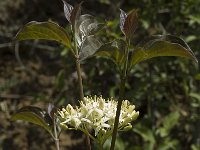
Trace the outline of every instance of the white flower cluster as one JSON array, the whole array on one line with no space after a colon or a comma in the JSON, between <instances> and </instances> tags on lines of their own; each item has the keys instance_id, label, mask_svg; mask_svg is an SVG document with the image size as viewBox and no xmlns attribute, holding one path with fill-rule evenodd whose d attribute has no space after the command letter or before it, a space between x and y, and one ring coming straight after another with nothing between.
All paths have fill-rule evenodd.
<instances>
[{"instance_id":1,"label":"white flower cluster","mask_svg":"<svg viewBox=\"0 0 200 150\"><path fill-rule=\"evenodd\" d=\"M92 138L94 140L102 144L109 138L113 131L115 118L117 106L117 100L116 102L113 98L106 100L101 97L93 96L95 97L85 97L83 101L80 101L80 107L76 107L74 108L69 104L64 108L58 112L61 123L60 124L64 127L68 129L77 129L82 131ZM140 112L134 110L136 106L130 104L128 100L123 100L122 105L121 112L119 120L118 131L122 131L133 128L130 122L134 120L138 117L139 113ZM89 132L94 129L94 136Z\"/></svg>"}]
</instances>

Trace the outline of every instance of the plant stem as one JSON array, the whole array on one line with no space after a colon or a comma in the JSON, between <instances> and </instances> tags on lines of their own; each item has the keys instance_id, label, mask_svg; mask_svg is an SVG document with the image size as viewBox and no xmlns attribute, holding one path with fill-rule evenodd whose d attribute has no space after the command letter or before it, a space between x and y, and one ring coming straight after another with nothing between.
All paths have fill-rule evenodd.
<instances>
[{"instance_id":1,"label":"plant stem","mask_svg":"<svg viewBox=\"0 0 200 150\"><path fill-rule=\"evenodd\" d=\"M78 80L79 84L79 88L80 100L83 100L84 98L83 86L82 82L81 71L80 63L78 59L76 59L76 65Z\"/></svg>"},{"instance_id":2,"label":"plant stem","mask_svg":"<svg viewBox=\"0 0 200 150\"><path fill-rule=\"evenodd\" d=\"M54 140L56 145L56 149L59 150L60 150L59 140L56 127L56 121L55 120L56 118L53 119L54 127Z\"/></svg>"},{"instance_id":3,"label":"plant stem","mask_svg":"<svg viewBox=\"0 0 200 150\"><path fill-rule=\"evenodd\" d=\"M85 99L84 98L83 86L82 82L81 71L80 62L78 58L76 60L76 65L78 79L79 85L80 101L81 100ZM90 139L89 136L86 135L86 146L88 150L92 150L91 149Z\"/></svg>"},{"instance_id":4,"label":"plant stem","mask_svg":"<svg viewBox=\"0 0 200 150\"><path fill-rule=\"evenodd\" d=\"M74 46L75 54L74 52L75 56L76 60L75 59L76 63L76 67L77 73L78 78L79 86L80 100L83 100L84 98L83 86L81 73L81 69L79 57L79 52L77 48L77 45L75 35L75 27L73 30ZM86 146L87 150L91 150L91 147L90 140L89 136L86 135Z\"/></svg>"},{"instance_id":5,"label":"plant stem","mask_svg":"<svg viewBox=\"0 0 200 150\"><path fill-rule=\"evenodd\" d=\"M126 57L124 65L123 71L120 75L120 90L119 99L118 101L116 114L114 126L112 137L111 145L110 150L114 150L116 138L117 136L117 132L119 121L119 120L121 109L122 102L124 98L125 90L126 79L127 79L128 58L129 51L130 41L129 39L126 39L127 44L126 53L125 52Z\"/></svg>"},{"instance_id":6,"label":"plant stem","mask_svg":"<svg viewBox=\"0 0 200 150\"><path fill-rule=\"evenodd\" d=\"M126 78L121 78L120 89L120 94L119 101L118 101L116 114L114 127L112 137L111 145L110 150L114 150L115 144L117 133L117 132L119 121L120 114L122 102L125 90L125 88Z\"/></svg>"},{"instance_id":7,"label":"plant stem","mask_svg":"<svg viewBox=\"0 0 200 150\"><path fill-rule=\"evenodd\" d=\"M102 144L98 144L98 150L103 150L103 145Z\"/></svg>"},{"instance_id":8,"label":"plant stem","mask_svg":"<svg viewBox=\"0 0 200 150\"><path fill-rule=\"evenodd\" d=\"M59 150L60 150L59 139L55 139L56 149Z\"/></svg>"}]
</instances>

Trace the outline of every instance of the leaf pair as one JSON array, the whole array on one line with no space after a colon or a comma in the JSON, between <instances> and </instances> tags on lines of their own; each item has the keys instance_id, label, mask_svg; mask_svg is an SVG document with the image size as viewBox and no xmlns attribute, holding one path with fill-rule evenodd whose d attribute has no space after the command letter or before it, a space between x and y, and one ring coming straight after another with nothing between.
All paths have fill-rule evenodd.
<instances>
[{"instance_id":1,"label":"leaf pair","mask_svg":"<svg viewBox=\"0 0 200 150\"><path fill-rule=\"evenodd\" d=\"M73 42L77 43L79 49L76 57L79 57L80 60L83 60L92 55L102 44L101 42L95 35L96 32L103 28L104 24L100 23L98 23L96 19L92 16L88 14L81 15L81 7L82 3L79 4L74 7L69 4L63 0L64 6L64 10L66 19L70 22L72 26L72 30L75 41ZM32 21L24 26L17 34L15 38L16 41L35 39L40 39L47 40L56 41L64 45L72 51L75 56L76 53L74 49L77 49L72 44L72 43L71 39L65 29L61 27L57 24L53 22L40 22Z\"/></svg>"},{"instance_id":2,"label":"leaf pair","mask_svg":"<svg viewBox=\"0 0 200 150\"><path fill-rule=\"evenodd\" d=\"M128 58L127 64L128 68L127 68L129 72L133 67L133 66L141 62L155 57L164 56L176 56L188 58L192 60L196 63L198 63L198 61L194 54L190 48L185 41L182 40L182 39L172 35L157 35L151 36L136 46L133 50L128 53L126 53L126 49L130 49L131 46L127 43L133 36L138 22L137 10L130 11L132 12L127 15L123 10L119 10L121 11L120 18L120 27L122 31L126 37L126 42L122 40L117 40L111 43L106 44L102 46L97 50L95 54L96 56L105 57L112 60L117 66L120 70L121 71L125 65L126 62L125 59ZM116 43L118 44L113 44Z\"/></svg>"},{"instance_id":3,"label":"leaf pair","mask_svg":"<svg viewBox=\"0 0 200 150\"><path fill-rule=\"evenodd\" d=\"M32 106L27 106L22 108L15 113L11 118L12 121L20 120L25 121L38 125L42 127L46 130L55 138L56 138L54 134L54 127L55 125L58 130L60 133L60 128L57 124L56 120L57 120L55 115L56 109L52 104L49 104L47 112L38 107Z\"/></svg>"},{"instance_id":4,"label":"leaf pair","mask_svg":"<svg viewBox=\"0 0 200 150\"><path fill-rule=\"evenodd\" d=\"M103 57L109 59L110 59L115 63L119 70L120 71L122 71L125 61L126 57L126 52L127 46L125 42L126 41L120 40L116 40L113 42L102 45L96 52L95 55L98 56Z\"/></svg>"},{"instance_id":5,"label":"leaf pair","mask_svg":"<svg viewBox=\"0 0 200 150\"><path fill-rule=\"evenodd\" d=\"M95 33L99 31L105 25L101 23L98 23L96 19L92 16L88 14L81 15L81 7L82 3L81 3L77 5L73 8L71 5L64 1L63 0L64 6L64 8L65 16L70 23L71 23L73 32L75 37L75 41L78 45L79 49L79 56L78 56L80 60L83 60L90 56L94 54L95 52L102 44L99 39L95 36Z\"/></svg>"}]
</instances>

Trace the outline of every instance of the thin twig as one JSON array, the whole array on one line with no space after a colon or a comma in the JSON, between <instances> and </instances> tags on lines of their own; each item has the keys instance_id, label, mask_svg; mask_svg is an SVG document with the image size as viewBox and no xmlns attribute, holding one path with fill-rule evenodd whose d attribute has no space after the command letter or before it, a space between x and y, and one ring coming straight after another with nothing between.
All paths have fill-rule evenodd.
<instances>
[{"instance_id":1,"label":"thin twig","mask_svg":"<svg viewBox=\"0 0 200 150\"><path fill-rule=\"evenodd\" d=\"M2 43L4 44L0 44L0 48L8 47L12 47L12 43Z\"/></svg>"},{"instance_id":2,"label":"thin twig","mask_svg":"<svg viewBox=\"0 0 200 150\"><path fill-rule=\"evenodd\" d=\"M24 70L25 70L31 74L32 74L30 69L25 66L20 57L19 52L19 44L17 41L15 44L15 55L17 60Z\"/></svg>"},{"instance_id":3,"label":"thin twig","mask_svg":"<svg viewBox=\"0 0 200 150\"><path fill-rule=\"evenodd\" d=\"M25 99L34 100L34 97L21 95L9 95L11 94L8 95L4 94L0 94L0 99Z\"/></svg>"}]
</instances>

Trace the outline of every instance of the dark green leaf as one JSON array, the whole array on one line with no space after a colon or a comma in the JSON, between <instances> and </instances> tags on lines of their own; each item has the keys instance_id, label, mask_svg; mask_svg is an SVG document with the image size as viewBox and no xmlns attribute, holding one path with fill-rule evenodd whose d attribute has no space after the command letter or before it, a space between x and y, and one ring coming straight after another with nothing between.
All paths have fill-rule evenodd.
<instances>
[{"instance_id":1,"label":"dark green leaf","mask_svg":"<svg viewBox=\"0 0 200 150\"><path fill-rule=\"evenodd\" d=\"M133 128L133 131L137 133L141 136L142 136L144 140L149 142L153 144L155 143L155 138L153 133L152 130L149 129L144 126L144 125L139 124Z\"/></svg>"},{"instance_id":2,"label":"dark green leaf","mask_svg":"<svg viewBox=\"0 0 200 150\"><path fill-rule=\"evenodd\" d=\"M17 34L15 38L15 40L21 41L22 40L38 39L51 40L56 41L63 44L68 47L70 47L71 43L70 44L70 39L64 28L61 27L55 23L51 22L40 22L32 21L24 26Z\"/></svg>"},{"instance_id":3,"label":"dark green leaf","mask_svg":"<svg viewBox=\"0 0 200 150\"><path fill-rule=\"evenodd\" d=\"M95 56L105 57L104 58L110 59L115 62L115 58L114 60L112 56L114 52L118 50L118 48L114 46L112 46L112 43L108 43L103 45L96 51Z\"/></svg>"},{"instance_id":4,"label":"dark green leaf","mask_svg":"<svg viewBox=\"0 0 200 150\"><path fill-rule=\"evenodd\" d=\"M125 13L125 11L124 13L121 9L120 22L120 27L122 31L128 39L131 39L132 38L137 27L138 21L138 17L137 10L132 10L127 16L127 18ZM123 24L124 19L125 17L125 21Z\"/></svg>"},{"instance_id":5,"label":"dark green leaf","mask_svg":"<svg viewBox=\"0 0 200 150\"><path fill-rule=\"evenodd\" d=\"M15 121L17 120L21 120L29 122L40 126L47 130L52 136L51 130L52 132L51 128L51 124L52 124L51 120L48 119L50 119L46 112L41 109L37 107L31 106L27 106L22 108L19 111L11 117L11 120Z\"/></svg>"},{"instance_id":6,"label":"dark green leaf","mask_svg":"<svg viewBox=\"0 0 200 150\"><path fill-rule=\"evenodd\" d=\"M63 0L64 6L64 13L67 20L71 23L70 17L73 9L73 6L72 6Z\"/></svg>"},{"instance_id":7,"label":"dark green leaf","mask_svg":"<svg viewBox=\"0 0 200 150\"><path fill-rule=\"evenodd\" d=\"M200 80L200 73L199 73L195 75L195 79L198 80Z\"/></svg>"},{"instance_id":8,"label":"dark green leaf","mask_svg":"<svg viewBox=\"0 0 200 150\"><path fill-rule=\"evenodd\" d=\"M87 57L91 56L101 47L102 43L93 35L87 37L86 38L82 44L80 50L80 54L79 59L82 60L86 59Z\"/></svg>"},{"instance_id":9,"label":"dark green leaf","mask_svg":"<svg viewBox=\"0 0 200 150\"><path fill-rule=\"evenodd\" d=\"M169 138L164 138L164 141L160 144L159 144L157 149L160 150L177 150L177 147L179 143L178 144L178 140L174 140Z\"/></svg>"},{"instance_id":10,"label":"dark green leaf","mask_svg":"<svg viewBox=\"0 0 200 150\"><path fill-rule=\"evenodd\" d=\"M194 54L186 43L181 39L177 37L169 35L160 35L158 36L153 36L150 38L146 40L137 46L133 52L132 55L130 66L130 68L136 64L140 62L154 57L165 56L176 56L185 57L191 59L195 62L197 63L198 62L197 59Z\"/></svg>"},{"instance_id":11,"label":"dark green leaf","mask_svg":"<svg viewBox=\"0 0 200 150\"><path fill-rule=\"evenodd\" d=\"M97 56L104 57L110 59L120 68L124 65L124 62L126 57L125 53L126 47L126 43L122 40L118 40L114 41L115 42L105 44L100 47L95 54Z\"/></svg>"}]
</instances>

